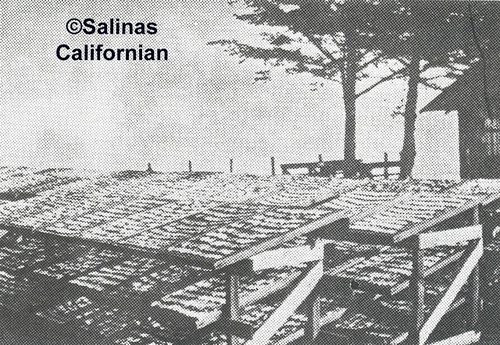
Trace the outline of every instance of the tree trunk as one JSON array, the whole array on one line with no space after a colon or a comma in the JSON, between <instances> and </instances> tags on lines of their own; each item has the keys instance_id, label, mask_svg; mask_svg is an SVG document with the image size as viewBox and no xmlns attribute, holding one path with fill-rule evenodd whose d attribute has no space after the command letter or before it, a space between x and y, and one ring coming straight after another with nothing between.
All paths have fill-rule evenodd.
<instances>
[{"instance_id":1,"label":"tree trunk","mask_svg":"<svg viewBox=\"0 0 500 345\"><path fill-rule=\"evenodd\" d=\"M413 168L416 154L415 141L415 124L417 116L417 109L418 87L420 79L420 59L418 55L414 55L409 66L409 73L408 88L404 116L404 132L403 147L400 156L401 169L400 178L404 179L410 176Z\"/></svg>"},{"instance_id":2,"label":"tree trunk","mask_svg":"<svg viewBox=\"0 0 500 345\"><path fill-rule=\"evenodd\" d=\"M345 163L344 174L347 177L351 177L355 174L356 154L356 75L355 52L352 50L348 50L345 60L344 69L342 76L344 108L345 110L345 127L344 150L344 159Z\"/></svg>"}]
</instances>

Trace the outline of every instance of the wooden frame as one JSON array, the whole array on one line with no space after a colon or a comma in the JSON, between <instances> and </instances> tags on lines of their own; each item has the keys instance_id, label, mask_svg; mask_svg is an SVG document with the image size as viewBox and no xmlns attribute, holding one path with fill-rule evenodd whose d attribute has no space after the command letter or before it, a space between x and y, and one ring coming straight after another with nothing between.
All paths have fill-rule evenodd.
<instances>
[{"instance_id":1,"label":"wooden frame","mask_svg":"<svg viewBox=\"0 0 500 345\"><path fill-rule=\"evenodd\" d=\"M471 283L471 290L468 295L471 301L471 323L473 328L476 326L479 316L480 301L479 296L479 270L478 265L483 253L483 232L482 225L478 225L479 221L479 211L480 207L479 205L474 208L473 217L473 221L476 225L468 227L421 234L417 236L414 242L413 257L413 271L411 285L414 309L413 312L413 323L409 333L410 344L415 345L424 345L434 329L453 303L457 295L470 277ZM424 298L425 294L424 281L423 250L442 245L454 245L459 242L470 241L468 256L456 277L429 317L424 322ZM475 332L471 332L471 336L475 336Z\"/></svg>"},{"instance_id":2,"label":"wooden frame","mask_svg":"<svg viewBox=\"0 0 500 345\"><path fill-rule=\"evenodd\" d=\"M295 229L278 236L269 239L250 247L244 249L234 254L212 263L214 269L221 269L225 267L256 255L269 249L274 248L295 238L312 232L326 225L331 226L335 223L344 220L346 215L345 212L337 212L325 216Z\"/></svg>"},{"instance_id":3,"label":"wooden frame","mask_svg":"<svg viewBox=\"0 0 500 345\"><path fill-rule=\"evenodd\" d=\"M313 291L323 275L323 261L319 261L312 266L304 277L284 300L281 304L259 328L254 334L252 338L245 345L257 345L266 344L272 336L288 319L309 295Z\"/></svg>"}]
</instances>

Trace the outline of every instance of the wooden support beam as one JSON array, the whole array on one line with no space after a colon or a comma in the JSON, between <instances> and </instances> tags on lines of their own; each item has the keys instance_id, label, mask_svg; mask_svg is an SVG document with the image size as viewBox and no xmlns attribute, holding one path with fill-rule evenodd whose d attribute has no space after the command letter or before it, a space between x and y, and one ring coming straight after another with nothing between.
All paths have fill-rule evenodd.
<instances>
[{"instance_id":1,"label":"wooden support beam","mask_svg":"<svg viewBox=\"0 0 500 345\"><path fill-rule=\"evenodd\" d=\"M225 319L231 323L233 321L238 321L239 315L240 306L239 299L239 277L235 275L226 275L226 312ZM226 333L228 345L238 345L238 340L236 336L231 332Z\"/></svg>"},{"instance_id":2,"label":"wooden support beam","mask_svg":"<svg viewBox=\"0 0 500 345\"><path fill-rule=\"evenodd\" d=\"M314 261L323 260L324 242L319 241L312 247L307 245L290 248L280 248L260 253L248 259L251 261L253 271L257 271L272 268L282 267L288 265L292 265Z\"/></svg>"},{"instance_id":3,"label":"wooden support beam","mask_svg":"<svg viewBox=\"0 0 500 345\"><path fill-rule=\"evenodd\" d=\"M478 322L479 320L481 307L480 288L480 280L479 265L476 265L472 271L469 280L469 290L468 290L470 305L470 325L472 329L476 330L478 326Z\"/></svg>"},{"instance_id":4,"label":"wooden support beam","mask_svg":"<svg viewBox=\"0 0 500 345\"><path fill-rule=\"evenodd\" d=\"M481 305L480 290L480 267L478 263L473 270L470 276L469 281L469 289L468 291L471 310L470 311L470 325L472 329L476 330L478 325L480 314ZM473 211L473 215L472 224L479 224L481 221L481 215L482 205L478 205ZM472 251L474 247L474 243L470 243L469 246ZM484 235L484 230L482 225L478 225L481 226L482 232Z\"/></svg>"},{"instance_id":5,"label":"wooden support beam","mask_svg":"<svg viewBox=\"0 0 500 345\"><path fill-rule=\"evenodd\" d=\"M417 244L413 250L412 257L413 261L412 274L410 284L413 303L413 310L412 321L410 325L409 335L410 345L419 345L419 339L420 329L424 319L424 300L425 296L424 275L424 271L423 250L419 249Z\"/></svg>"},{"instance_id":6,"label":"wooden support beam","mask_svg":"<svg viewBox=\"0 0 500 345\"><path fill-rule=\"evenodd\" d=\"M422 345L426 342L432 332L446 312L463 286L467 281L468 278L477 265L483 253L483 241L480 239L461 269L444 295L436 307L422 327L419 333L418 344Z\"/></svg>"},{"instance_id":7,"label":"wooden support beam","mask_svg":"<svg viewBox=\"0 0 500 345\"><path fill-rule=\"evenodd\" d=\"M246 343L246 345L259 345L266 344L269 340L282 326L314 289L320 280L323 274L323 261L319 261L318 263L314 264L303 278L281 304L261 326L255 333L251 340Z\"/></svg>"},{"instance_id":8,"label":"wooden support beam","mask_svg":"<svg viewBox=\"0 0 500 345\"><path fill-rule=\"evenodd\" d=\"M458 243L478 239L482 237L482 225L474 225L471 226L427 233L425 233L418 235L418 244L420 249L432 248L434 247L446 245L447 246L452 246Z\"/></svg>"},{"instance_id":9,"label":"wooden support beam","mask_svg":"<svg viewBox=\"0 0 500 345\"><path fill-rule=\"evenodd\" d=\"M297 237L305 235L327 225L332 225L333 223L345 218L346 213L340 212L330 214L290 231L260 243L244 249L215 262L213 265L213 269L221 269L232 264L234 264L242 260L250 258L269 249L274 248Z\"/></svg>"},{"instance_id":10,"label":"wooden support beam","mask_svg":"<svg viewBox=\"0 0 500 345\"><path fill-rule=\"evenodd\" d=\"M319 289L315 288L310 295L308 299L306 307L307 309L307 321L304 330L304 344L313 344L316 339L322 325L321 320L321 309L320 296Z\"/></svg>"},{"instance_id":11,"label":"wooden support beam","mask_svg":"<svg viewBox=\"0 0 500 345\"><path fill-rule=\"evenodd\" d=\"M473 331L468 331L452 337L435 342L434 342L429 345L466 345L475 344L479 342L481 337L481 333Z\"/></svg>"},{"instance_id":12,"label":"wooden support beam","mask_svg":"<svg viewBox=\"0 0 500 345\"><path fill-rule=\"evenodd\" d=\"M478 206L482 202L481 197L479 197L474 199L455 209L433 218L426 221L421 222L412 227L407 230L399 232L393 236L393 242L396 243L404 240L420 233L431 227L471 209Z\"/></svg>"}]
</instances>

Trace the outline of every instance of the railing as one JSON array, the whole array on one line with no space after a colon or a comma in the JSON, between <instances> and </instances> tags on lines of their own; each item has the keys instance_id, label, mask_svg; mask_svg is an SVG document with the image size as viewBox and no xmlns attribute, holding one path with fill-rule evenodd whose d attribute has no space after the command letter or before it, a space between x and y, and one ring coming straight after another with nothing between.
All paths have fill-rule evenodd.
<instances>
[{"instance_id":1,"label":"railing","mask_svg":"<svg viewBox=\"0 0 500 345\"><path fill-rule=\"evenodd\" d=\"M307 174L311 175L326 176L343 176L346 168L350 168L353 176L364 178L368 177L373 179L384 178L382 179L398 178L401 170L401 161L389 161L387 153L384 153L384 161L378 162L363 163L361 160L357 160L348 167L346 161L342 160L322 161L321 154L317 162L281 164L282 174L291 174L293 170L305 170Z\"/></svg>"}]
</instances>

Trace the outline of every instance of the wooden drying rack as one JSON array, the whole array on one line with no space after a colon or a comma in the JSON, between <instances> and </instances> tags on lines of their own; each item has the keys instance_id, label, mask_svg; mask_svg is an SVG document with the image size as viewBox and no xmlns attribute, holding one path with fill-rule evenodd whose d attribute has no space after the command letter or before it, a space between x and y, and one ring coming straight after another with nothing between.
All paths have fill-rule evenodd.
<instances>
[{"instance_id":1,"label":"wooden drying rack","mask_svg":"<svg viewBox=\"0 0 500 345\"><path fill-rule=\"evenodd\" d=\"M480 217L482 205L497 202L500 196L496 195L486 199L468 203L463 207L417 225L405 232L404 236L388 238L381 236L366 236L349 231L349 219L335 215L302 227L292 232L233 256L215 264L212 268L224 272L226 279L226 305L219 320L205 330L216 329L227 335L229 345L234 345L238 343L237 337L247 339L246 345L255 345L266 344L269 340L284 324L300 305L305 304L308 319L303 335L304 344L314 344L324 324L333 321L331 317L323 317L320 312L320 301L321 291L325 284L324 267L324 245L330 240L349 240L361 243L378 243L403 246L411 250L413 263L411 280L402 289L409 287L415 308L412 313L411 326L407 331L407 345L424 345L438 323L448 311L461 288L469 281L470 319L471 331L432 344L441 345L463 343L471 343L479 338L478 324L480 307L479 285L480 281L478 264L483 252L483 238L489 238L488 234L484 235ZM238 293L240 277L263 269L274 268L301 263L306 263L308 267L297 279L289 280L287 287L287 295L279 306L259 328L255 329L240 320L241 306L248 305L248 301L242 301ZM466 257L460 270L436 307L426 320L424 313L425 277L465 256ZM431 271L424 270L423 255L425 249L441 245L451 245L470 240L465 255L459 255ZM464 213L468 215L468 227L453 227L436 232L422 233L428 229L459 215ZM309 239L309 245L291 248L269 249L300 235L306 235ZM258 291L252 298L253 302L263 299L277 290L268 288L268 291ZM58 237L46 234L40 235L50 241ZM189 344L196 343L191 338ZM350 234L348 239L344 234ZM110 244L100 244L106 247ZM295 282L295 287L289 288Z\"/></svg>"},{"instance_id":2,"label":"wooden drying rack","mask_svg":"<svg viewBox=\"0 0 500 345\"><path fill-rule=\"evenodd\" d=\"M332 321L320 314L320 299L321 291L325 286L323 267L324 255L324 244L329 240L338 240L337 234L347 233L349 222L344 219L329 225L330 231L316 230L308 235L313 245L296 248L273 250L257 254L250 258L225 268L226 274L226 308L221 322L218 323L218 329L227 334L229 345L238 345L237 336L248 340L244 344L251 345L266 344L276 331L279 330L300 305L305 303L308 319L302 338L304 344L315 344L322 326ZM441 319L452 309L455 298L465 284L469 281L468 297L470 310L469 331L432 343L434 345L471 344L480 340L479 319L481 304L479 292L480 279L479 274L479 262L483 253L483 228L480 217L482 208L482 202L476 202L448 213L428 222L425 226L419 225L400 241L396 238L394 245L401 246L411 250L413 266L409 283L403 284L401 290L409 287L414 307L411 314L409 328L405 334L406 340L405 345L421 345L428 344L429 337ZM239 276L245 267L255 270L283 266L283 261L288 264L307 263L308 269L300 278L298 283L288 294L282 303L260 327L256 330L239 320L240 308L238 292ZM424 314L425 278L459 259L464 260L459 271L437 305L426 319ZM468 241L466 250L430 270L424 270L424 250L445 245L451 246ZM465 218L469 224L464 227L453 227L438 231L422 233L426 230L461 214L467 214ZM360 243L387 243L387 239L379 239L360 237ZM497 195L482 201L488 204L500 200Z\"/></svg>"}]
</instances>

